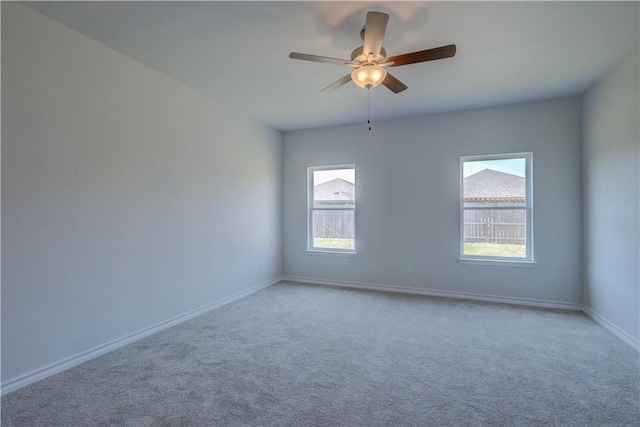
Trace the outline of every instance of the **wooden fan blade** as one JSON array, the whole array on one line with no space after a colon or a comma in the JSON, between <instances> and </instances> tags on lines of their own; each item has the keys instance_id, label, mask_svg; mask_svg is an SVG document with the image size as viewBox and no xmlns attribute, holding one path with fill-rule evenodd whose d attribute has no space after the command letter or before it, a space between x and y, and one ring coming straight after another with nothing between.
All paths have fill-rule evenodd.
<instances>
[{"instance_id":1,"label":"wooden fan blade","mask_svg":"<svg viewBox=\"0 0 640 427\"><path fill-rule=\"evenodd\" d=\"M351 74L348 74L342 78L322 90L321 92L328 93L329 93L337 89L352 80L351 78Z\"/></svg>"},{"instance_id":2,"label":"wooden fan blade","mask_svg":"<svg viewBox=\"0 0 640 427\"><path fill-rule=\"evenodd\" d=\"M385 78L382 82L382 84L395 93L399 93L403 91L408 88L408 87L396 78L389 73L388 72Z\"/></svg>"},{"instance_id":3,"label":"wooden fan blade","mask_svg":"<svg viewBox=\"0 0 640 427\"><path fill-rule=\"evenodd\" d=\"M456 45L454 44L431 49L405 54L395 56L387 59L388 62L394 61L393 64L388 67L394 67L416 63L452 57L456 54Z\"/></svg>"},{"instance_id":4,"label":"wooden fan blade","mask_svg":"<svg viewBox=\"0 0 640 427\"><path fill-rule=\"evenodd\" d=\"M374 60L379 56L383 41L389 17L389 15L378 12L368 12L364 33L363 53L367 58L370 53Z\"/></svg>"},{"instance_id":5,"label":"wooden fan blade","mask_svg":"<svg viewBox=\"0 0 640 427\"><path fill-rule=\"evenodd\" d=\"M292 59L305 60L315 62L327 63L331 64L340 65L347 65L351 61L341 59L326 57L295 52L291 52L288 57Z\"/></svg>"}]
</instances>

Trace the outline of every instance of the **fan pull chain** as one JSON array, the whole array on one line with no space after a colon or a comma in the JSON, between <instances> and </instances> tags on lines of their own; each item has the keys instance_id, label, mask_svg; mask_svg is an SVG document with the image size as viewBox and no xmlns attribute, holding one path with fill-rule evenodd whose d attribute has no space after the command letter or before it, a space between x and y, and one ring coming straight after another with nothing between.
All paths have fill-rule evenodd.
<instances>
[{"instance_id":1,"label":"fan pull chain","mask_svg":"<svg viewBox=\"0 0 640 427\"><path fill-rule=\"evenodd\" d=\"M371 92L370 88L367 88L368 96L368 121L367 119L368 126L368 130L371 131Z\"/></svg>"}]
</instances>

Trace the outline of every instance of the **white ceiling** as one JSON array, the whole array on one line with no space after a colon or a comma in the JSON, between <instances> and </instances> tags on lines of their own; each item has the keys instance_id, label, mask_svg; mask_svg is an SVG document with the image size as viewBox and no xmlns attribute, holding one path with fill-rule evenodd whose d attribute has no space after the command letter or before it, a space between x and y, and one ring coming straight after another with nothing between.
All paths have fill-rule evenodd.
<instances>
[{"instance_id":1,"label":"white ceiling","mask_svg":"<svg viewBox=\"0 0 640 427\"><path fill-rule=\"evenodd\" d=\"M457 44L457 55L452 58L388 69L410 88L404 92L395 94L381 86L371 91L372 117L376 120L579 94L640 46L639 2L266 2L184 2L28 2L28 6L130 57L182 82L279 130L288 130L367 121L367 91L351 83L330 94L319 93L321 89L350 72L348 67L288 59L290 51L349 59L351 51L362 43L359 35L368 11L381 11L390 14L384 46L390 56L451 44Z\"/></svg>"}]
</instances>

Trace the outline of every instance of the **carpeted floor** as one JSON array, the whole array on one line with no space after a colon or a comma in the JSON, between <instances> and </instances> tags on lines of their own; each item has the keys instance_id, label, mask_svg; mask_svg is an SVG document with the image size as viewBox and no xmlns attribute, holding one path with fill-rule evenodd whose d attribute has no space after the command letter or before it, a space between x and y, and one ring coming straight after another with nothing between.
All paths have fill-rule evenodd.
<instances>
[{"instance_id":1,"label":"carpeted floor","mask_svg":"<svg viewBox=\"0 0 640 427\"><path fill-rule=\"evenodd\" d=\"M352 426L470 426L566 425L585 426L638 425L640 418L640 358L637 352L581 313L305 285L280 283L258 293L2 397L2 426L237 426L241 425Z\"/></svg>"}]
</instances>

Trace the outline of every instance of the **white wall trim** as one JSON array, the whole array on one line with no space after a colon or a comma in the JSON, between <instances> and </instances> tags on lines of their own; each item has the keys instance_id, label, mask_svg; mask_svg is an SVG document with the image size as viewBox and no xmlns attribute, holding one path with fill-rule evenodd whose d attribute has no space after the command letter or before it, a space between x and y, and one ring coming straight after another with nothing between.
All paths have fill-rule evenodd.
<instances>
[{"instance_id":1,"label":"white wall trim","mask_svg":"<svg viewBox=\"0 0 640 427\"><path fill-rule=\"evenodd\" d=\"M278 277L204 306L122 337L78 354L35 370L15 378L8 380L0 385L1 395L14 391L20 388L66 370L143 338L191 319L228 304L255 293L281 281L283 277Z\"/></svg>"},{"instance_id":2,"label":"white wall trim","mask_svg":"<svg viewBox=\"0 0 640 427\"><path fill-rule=\"evenodd\" d=\"M383 291L441 297L500 303L538 307L579 311L582 309L581 304L540 300L496 296L449 291L434 290L375 284L352 282L325 280L320 279L291 276L283 276L282 281L286 281L313 284L362 289L377 290Z\"/></svg>"},{"instance_id":3,"label":"white wall trim","mask_svg":"<svg viewBox=\"0 0 640 427\"><path fill-rule=\"evenodd\" d=\"M633 348L640 353L640 341L636 339L626 332L611 322L595 312L590 308L584 305L582 307L582 311L596 322L615 335Z\"/></svg>"},{"instance_id":4,"label":"white wall trim","mask_svg":"<svg viewBox=\"0 0 640 427\"><path fill-rule=\"evenodd\" d=\"M501 259L466 258L462 257L457 259L460 264L489 266L506 267L529 268L537 268L537 262L533 261L517 261Z\"/></svg>"}]
</instances>

